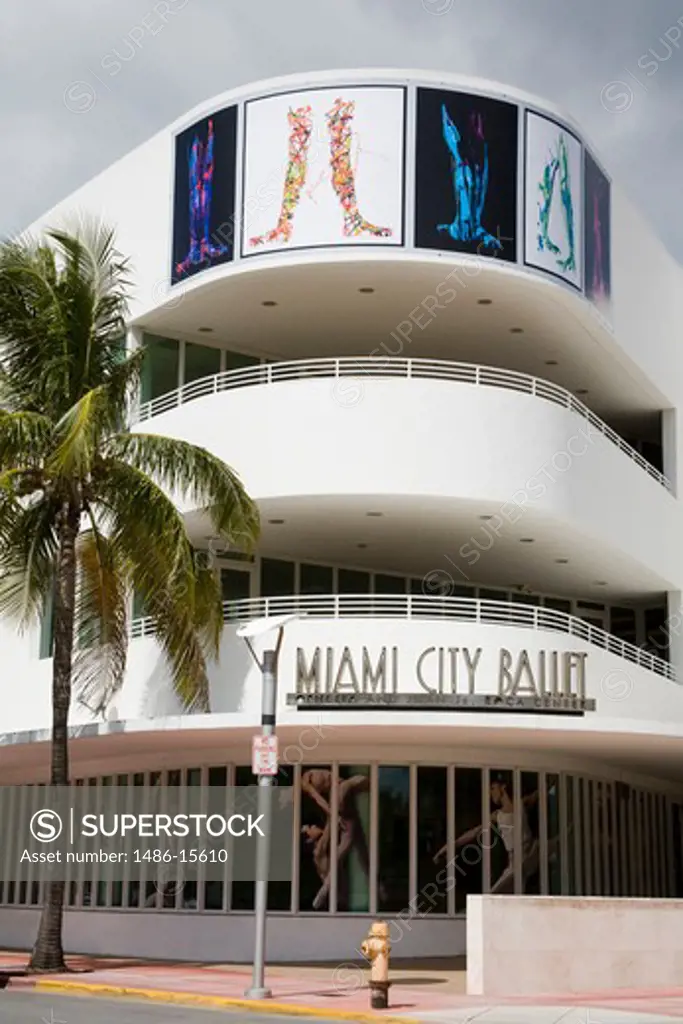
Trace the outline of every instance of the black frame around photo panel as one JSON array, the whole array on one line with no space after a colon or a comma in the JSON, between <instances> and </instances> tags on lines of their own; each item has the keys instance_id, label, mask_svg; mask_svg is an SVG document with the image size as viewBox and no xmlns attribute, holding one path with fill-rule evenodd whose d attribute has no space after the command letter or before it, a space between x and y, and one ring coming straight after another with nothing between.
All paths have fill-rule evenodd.
<instances>
[{"instance_id":1,"label":"black frame around photo panel","mask_svg":"<svg viewBox=\"0 0 683 1024\"><path fill-rule=\"evenodd\" d=\"M428 88L417 88L415 216L415 246L498 258L510 262L517 261L518 159L518 107L502 100L473 94Z\"/></svg>"},{"instance_id":2,"label":"black frame around photo panel","mask_svg":"<svg viewBox=\"0 0 683 1024\"><path fill-rule=\"evenodd\" d=\"M211 267L234 260L235 243L235 214L237 106L232 105L200 119L175 137L175 157L171 283L175 284Z\"/></svg>"}]
</instances>

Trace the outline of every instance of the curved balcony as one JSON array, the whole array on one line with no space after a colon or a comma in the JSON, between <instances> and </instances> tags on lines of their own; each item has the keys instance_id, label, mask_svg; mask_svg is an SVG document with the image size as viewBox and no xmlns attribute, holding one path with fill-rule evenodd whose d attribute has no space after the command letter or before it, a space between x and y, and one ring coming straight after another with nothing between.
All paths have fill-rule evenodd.
<instances>
[{"instance_id":1,"label":"curved balcony","mask_svg":"<svg viewBox=\"0 0 683 1024\"><path fill-rule=\"evenodd\" d=\"M236 623L258 618L292 614L308 619L435 619L480 625L511 626L572 636L677 683L676 672L670 663L634 645L628 643L578 618L549 608L476 599L446 597L442 598L414 595L336 595L294 596L248 599L224 604L225 622ZM132 638L152 637L154 633L152 621L146 617L131 622L130 633Z\"/></svg>"},{"instance_id":2,"label":"curved balcony","mask_svg":"<svg viewBox=\"0 0 683 1024\"><path fill-rule=\"evenodd\" d=\"M139 406L133 418L139 423L200 398L230 390L316 378L361 380L366 379L401 378L450 381L488 388L497 388L533 396L571 411L588 423L669 491L673 491L670 481L570 392L546 380L514 371L474 364L421 359L362 357L346 357L270 363L244 369L228 371L197 380Z\"/></svg>"}]
</instances>

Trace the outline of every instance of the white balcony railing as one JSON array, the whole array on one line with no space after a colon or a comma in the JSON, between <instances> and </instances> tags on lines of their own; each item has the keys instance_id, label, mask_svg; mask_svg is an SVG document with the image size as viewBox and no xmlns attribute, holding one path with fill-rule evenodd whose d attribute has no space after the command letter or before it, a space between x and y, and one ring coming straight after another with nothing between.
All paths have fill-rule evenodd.
<instances>
[{"instance_id":1,"label":"white balcony railing","mask_svg":"<svg viewBox=\"0 0 683 1024\"><path fill-rule=\"evenodd\" d=\"M286 614L299 614L308 618L355 618L442 619L479 624L508 625L576 636L600 648L676 682L675 671L670 663L632 644L626 642L580 619L549 608L477 599L412 595L362 595L291 596L249 599L223 603L225 622L237 622ZM152 619L145 618L132 621L131 636L137 638L154 635Z\"/></svg>"},{"instance_id":2,"label":"white balcony railing","mask_svg":"<svg viewBox=\"0 0 683 1024\"><path fill-rule=\"evenodd\" d=\"M494 387L529 394L570 410L589 423L666 489L673 491L670 481L617 433L567 390L545 380L518 372L473 364L421 359L346 357L270 363L221 373L194 381L138 407L134 415L136 421L143 421L201 397L237 388L275 384L279 382L315 378L416 378L453 381L483 387Z\"/></svg>"}]
</instances>

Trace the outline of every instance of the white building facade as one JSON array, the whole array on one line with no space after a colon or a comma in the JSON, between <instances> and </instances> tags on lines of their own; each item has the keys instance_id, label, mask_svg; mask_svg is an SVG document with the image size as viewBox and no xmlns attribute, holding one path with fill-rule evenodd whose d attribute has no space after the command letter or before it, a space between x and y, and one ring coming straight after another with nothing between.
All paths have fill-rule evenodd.
<instances>
[{"instance_id":1,"label":"white building facade","mask_svg":"<svg viewBox=\"0 0 683 1024\"><path fill-rule=\"evenodd\" d=\"M111 222L135 272L130 339L148 351L136 428L200 443L234 467L261 509L263 534L254 556L224 549L197 508L184 508L194 545L222 574L226 624L219 663L211 666L211 714L183 714L147 619L133 606L127 679L102 722L79 704L73 710L72 775L84 785L251 784L251 738L260 726L260 677L235 628L248 619L291 612L279 663L280 784L295 786L294 879L270 885L269 957L278 960L351 959L372 918L389 918L398 957L464 953L466 897L471 893L676 897L682 895L683 509L681 505L683 373L678 310L683 272L613 183L579 126L541 100L486 82L420 72L366 70L306 75L260 83L212 99L163 131L50 211L35 231L83 211ZM163 896L151 882L100 883L74 875L67 888L66 944L76 952L247 961L252 951L253 884L232 881L227 864L222 881L200 879ZM4 623L0 771L3 785L46 782L50 712L50 622L22 637ZM0 944L23 947L34 939L42 893L27 864L25 878L0 885Z\"/></svg>"}]
</instances>

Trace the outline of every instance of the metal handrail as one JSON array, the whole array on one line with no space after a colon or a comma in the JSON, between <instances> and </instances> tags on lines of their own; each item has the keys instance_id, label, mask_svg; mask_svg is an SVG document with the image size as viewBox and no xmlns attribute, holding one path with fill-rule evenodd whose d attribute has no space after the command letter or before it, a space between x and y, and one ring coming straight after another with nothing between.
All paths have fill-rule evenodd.
<instances>
[{"instance_id":1,"label":"metal handrail","mask_svg":"<svg viewBox=\"0 0 683 1024\"><path fill-rule=\"evenodd\" d=\"M241 622L253 619L288 614L300 614L310 618L368 618L441 619L491 625L511 625L566 634L577 637L673 681L677 681L675 671L670 663L571 615L545 607L469 598L414 595L384 595L380 594L338 595L304 595L247 599L223 603L225 622ZM155 635L151 618L133 620L131 627L131 637L137 638Z\"/></svg>"},{"instance_id":2,"label":"metal handrail","mask_svg":"<svg viewBox=\"0 0 683 1024\"><path fill-rule=\"evenodd\" d=\"M198 398L232 389L314 378L416 378L453 381L481 386L502 388L532 395L572 411L584 419L669 491L673 491L672 482L570 392L546 380L515 371L475 364L423 359L360 357L341 357L267 363L241 369L226 371L191 382L176 390L142 404L134 412L134 421L141 422Z\"/></svg>"}]
</instances>

